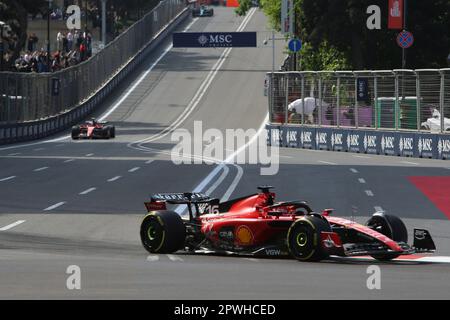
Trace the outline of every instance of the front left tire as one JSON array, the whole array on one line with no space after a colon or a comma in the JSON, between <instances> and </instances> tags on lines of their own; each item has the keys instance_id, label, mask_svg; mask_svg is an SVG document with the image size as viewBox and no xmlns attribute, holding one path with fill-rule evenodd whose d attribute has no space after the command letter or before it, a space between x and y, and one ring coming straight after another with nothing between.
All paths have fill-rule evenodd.
<instances>
[{"instance_id":1,"label":"front left tire","mask_svg":"<svg viewBox=\"0 0 450 320\"><path fill-rule=\"evenodd\" d=\"M81 131L79 126L73 126L71 132L71 137L74 141L75 140L79 139L79 135Z\"/></svg>"},{"instance_id":2,"label":"front left tire","mask_svg":"<svg viewBox=\"0 0 450 320\"><path fill-rule=\"evenodd\" d=\"M327 258L329 255L322 246L321 241L321 232L331 232L331 228L328 222L324 218L320 218L316 216L309 215L297 220L292 224L287 233L287 243L289 251L293 257L300 261L319 261Z\"/></svg>"},{"instance_id":3,"label":"front left tire","mask_svg":"<svg viewBox=\"0 0 450 320\"><path fill-rule=\"evenodd\" d=\"M375 214L366 222L366 226L380 233L397 242L401 242L408 243L408 235L406 227L402 220L398 217L380 212ZM396 258L401 255L396 253L390 253L392 254L372 255L373 259L374 258L381 261L388 261Z\"/></svg>"}]
</instances>

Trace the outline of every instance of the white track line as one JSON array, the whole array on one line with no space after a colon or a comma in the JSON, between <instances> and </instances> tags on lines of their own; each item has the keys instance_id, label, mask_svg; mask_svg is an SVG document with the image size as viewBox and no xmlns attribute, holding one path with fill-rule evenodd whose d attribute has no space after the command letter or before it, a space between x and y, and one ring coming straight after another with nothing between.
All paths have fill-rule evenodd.
<instances>
[{"instance_id":1,"label":"white track line","mask_svg":"<svg viewBox=\"0 0 450 320\"><path fill-rule=\"evenodd\" d=\"M140 169L140 167L135 167L127 171L131 173L136 171Z\"/></svg>"},{"instance_id":2,"label":"white track line","mask_svg":"<svg viewBox=\"0 0 450 320\"><path fill-rule=\"evenodd\" d=\"M149 255L146 260L150 262L154 262L159 260L159 256L155 255Z\"/></svg>"},{"instance_id":3,"label":"white track line","mask_svg":"<svg viewBox=\"0 0 450 320\"><path fill-rule=\"evenodd\" d=\"M144 163L146 164L150 164L155 161L153 160L149 160Z\"/></svg>"},{"instance_id":4,"label":"white track line","mask_svg":"<svg viewBox=\"0 0 450 320\"><path fill-rule=\"evenodd\" d=\"M174 122L169 126L165 128L160 132L154 135L128 144L128 148L129 147L136 149L146 149L142 145L162 138L166 136L172 132L184 122L187 118L195 109L209 88L212 82L220 70L222 66L225 62L231 52L232 48L226 48L222 53L218 60L210 71L205 79L202 83L192 99L186 108ZM242 31L246 26L255 12L256 12L256 8L252 8L249 13L238 28L237 31ZM134 147L135 144L138 147Z\"/></svg>"},{"instance_id":5,"label":"white track line","mask_svg":"<svg viewBox=\"0 0 450 320\"><path fill-rule=\"evenodd\" d=\"M121 176L116 176L112 178L107 180L108 182L112 182L117 180L121 178Z\"/></svg>"},{"instance_id":6,"label":"white track line","mask_svg":"<svg viewBox=\"0 0 450 320\"><path fill-rule=\"evenodd\" d=\"M94 155L94 153L89 153L84 156L89 157L90 157Z\"/></svg>"},{"instance_id":7,"label":"white track line","mask_svg":"<svg viewBox=\"0 0 450 320\"><path fill-rule=\"evenodd\" d=\"M22 154L19 152L17 153L11 153L7 155L9 156L16 156Z\"/></svg>"},{"instance_id":8,"label":"white track line","mask_svg":"<svg viewBox=\"0 0 450 320\"><path fill-rule=\"evenodd\" d=\"M358 178L359 183L364 184L366 183L365 179L361 178Z\"/></svg>"},{"instance_id":9,"label":"white track line","mask_svg":"<svg viewBox=\"0 0 450 320\"><path fill-rule=\"evenodd\" d=\"M352 155L353 157L358 158L366 159L370 159L372 158L368 156L356 155Z\"/></svg>"},{"instance_id":10,"label":"white track line","mask_svg":"<svg viewBox=\"0 0 450 320\"><path fill-rule=\"evenodd\" d=\"M407 161L401 161L401 163L413 165L418 165L416 166L421 165L419 163Z\"/></svg>"},{"instance_id":11,"label":"white track line","mask_svg":"<svg viewBox=\"0 0 450 320\"><path fill-rule=\"evenodd\" d=\"M358 170L354 169L355 168L350 168L350 171L353 173L358 173Z\"/></svg>"},{"instance_id":12,"label":"white track line","mask_svg":"<svg viewBox=\"0 0 450 320\"><path fill-rule=\"evenodd\" d=\"M76 160L74 159L67 159L69 160L65 160L64 163L68 163Z\"/></svg>"},{"instance_id":13,"label":"white track line","mask_svg":"<svg viewBox=\"0 0 450 320\"><path fill-rule=\"evenodd\" d=\"M44 148L37 148L32 151L41 151L46 149Z\"/></svg>"},{"instance_id":14,"label":"white track line","mask_svg":"<svg viewBox=\"0 0 450 320\"><path fill-rule=\"evenodd\" d=\"M167 257L172 261L178 262L182 262L185 261L181 258L175 255L167 254Z\"/></svg>"},{"instance_id":15,"label":"white track line","mask_svg":"<svg viewBox=\"0 0 450 320\"><path fill-rule=\"evenodd\" d=\"M25 222L27 220L19 220L13 223L8 225L1 228L0 227L0 231L6 231L15 227Z\"/></svg>"},{"instance_id":16,"label":"white track line","mask_svg":"<svg viewBox=\"0 0 450 320\"><path fill-rule=\"evenodd\" d=\"M366 195L372 197L374 196L373 192L370 190L365 190Z\"/></svg>"},{"instance_id":17,"label":"white track line","mask_svg":"<svg viewBox=\"0 0 450 320\"><path fill-rule=\"evenodd\" d=\"M0 179L0 182L6 181L16 178L16 176L11 176L4 178Z\"/></svg>"},{"instance_id":18,"label":"white track line","mask_svg":"<svg viewBox=\"0 0 450 320\"><path fill-rule=\"evenodd\" d=\"M319 163L330 165L337 165L337 163L331 162L326 161L318 160Z\"/></svg>"},{"instance_id":19,"label":"white track line","mask_svg":"<svg viewBox=\"0 0 450 320\"><path fill-rule=\"evenodd\" d=\"M79 195L85 195L97 189L95 187L91 187L91 188L85 190L79 193Z\"/></svg>"},{"instance_id":20,"label":"white track line","mask_svg":"<svg viewBox=\"0 0 450 320\"><path fill-rule=\"evenodd\" d=\"M50 206L43 210L44 211L50 211L55 209L65 204L67 202L60 202L55 204L51 206Z\"/></svg>"},{"instance_id":21,"label":"white track line","mask_svg":"<svg viewBox=\"0 0 450 320\"><path fill-rule=\"evenodd\" d=\"M38 168L33 170L34 172L38 172L43 171L49 168L50 167L40 167L42 168Z\"/></svg>"},{"instance_id":22,"label":"white track line","mask_svg":"<svg viewBox=\"0 0 450 320\"><path fill-rule=\"evenodd\" d=\"M100 121L103 121L105 119L120 106L137 87L147 76L155 67L166 55L173 47L171 43L165 50L155 61L142 75L133 85L130 89L126 91L126 93L122 96L120 100L115 103L112 107L99 118ZM195 18L183 31L184 32L191 28L194 23L199 19Z\"/></svg>"}]
</instances>

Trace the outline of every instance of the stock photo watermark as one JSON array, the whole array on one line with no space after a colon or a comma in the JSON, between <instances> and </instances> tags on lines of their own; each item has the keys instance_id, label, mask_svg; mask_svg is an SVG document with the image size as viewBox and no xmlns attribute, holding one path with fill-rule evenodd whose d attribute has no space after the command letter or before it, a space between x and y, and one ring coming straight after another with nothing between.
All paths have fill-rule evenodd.
<instances>
[{"instance_id":1,"label":"stock photo watermark","mask_svg":"<svg viewBox=\"0 0 450 320\"><path fill-rule=\"evenodd\" d=\"M81 269L79 266L75 265L71 265L67 267L66 272L69 276L67 278L66 282L66 286L68 290L80 290L81 288Z\"/></svg>"},{"instance_id":2,"label":"stock photo watermark","mask_svg":"<svg viewBox=\"0 0 450 320\"><path fill-rule=\"evenodd\" d=\"M261 133L254 129L226 129L225 133L219 129L211 128L203 131L203 121L195 121L193 135L188 129L178 129L173 132L171 136L171 141L177 143L171 153L171 159L173 163L177 165L184 164L214 164L223 163L260 165L260 175L274 175L278 173L279 169L279 146L267 146L267 136L264 129Z\"/></svg>"},{"instance_id":3,"label":"stock photo watermark","mask_svg":"<svg viewBox=\"0 0 450 320\"><path fill-rule=\"evenodd\" d=\"M370 275L367 279L366 284L368 289L371 290L380 290L381 288L381 269L379 266L375 265L371 265L367 267L366 273Z\"/></svg>"}]
</instances>

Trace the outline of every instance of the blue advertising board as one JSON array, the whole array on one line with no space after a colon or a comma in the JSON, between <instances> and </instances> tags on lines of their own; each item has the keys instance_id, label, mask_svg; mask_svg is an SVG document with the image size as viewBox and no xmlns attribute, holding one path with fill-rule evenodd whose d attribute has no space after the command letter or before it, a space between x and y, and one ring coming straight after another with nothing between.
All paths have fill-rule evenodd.
<instances>
[{"instance_id":1,"label":"blue advertising board","mask_svg":"<svg viewBox=\"0 0 450 320\"><path fill-rule=\"evenodd\" d=\"M266 126L268 137L268 144L274 146L320 150L340 151L408 157L414 157L440 159L450 159L450 134L436 134L420 132L390 131L338 128L273 125L269 124Z\"/></svg>"},{"instance_id":2,"label":"blue advertising board","mask_svg":"<svg viewBox=\"0 0 450 320\"><path fill-rule=\"evenodd\" d=\"M219 47L257 47L257 36L256 32L183 32L181 33L173 33L173 47L178 48L196 48Z\"/></svg>"}]
</instances>

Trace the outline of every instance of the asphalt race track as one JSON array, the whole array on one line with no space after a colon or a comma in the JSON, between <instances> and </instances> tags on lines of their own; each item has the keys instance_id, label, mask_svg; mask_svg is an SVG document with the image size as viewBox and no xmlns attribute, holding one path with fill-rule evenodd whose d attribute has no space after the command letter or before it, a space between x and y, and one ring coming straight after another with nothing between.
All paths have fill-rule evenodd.
<instances>
[{"instance_id":1,"label":"asphalt race track","mask_svg":"<svg viewBox=\"0 0 450 320\"><path fill-rule=\"evenodd\" d=\"M169 154L175 144L171 139L171 130L181 127L193 132L194 121L203 121L203 130L214 127L224 132L226 128L259 129L267 116L267 98L263 94L264 74L272 69L272 47L263 45L263 40L272 34L262 12L252 9L246 17L236 17L231 8L215 8L215 17L187 21L179 30L200 31L258 31L258 48L210 49L173 49L161 56L170 44L170 38L150 57L102 107L95 116L116 124L117 137L113 140L71 141L67 132L47 140L0 147L0 298L7 299L257 299L450 299L450 211L445 205L445 194L450 194L450 161L417 159L290 149L280 149L280 169L275 176L260 176L260 165L225 165L213 178L207 178L216 165L196 164L174 165ZM400 261L382 263L366 260L339 259L314 263L303 263L286 259L261 259L215 256L196 256L179 253L171 255L149 255L140 244L138 230L145 208L143 204L152 192L189 191L196 188L220 198L236 197L256 192L256 185L269 184L275 186L280 200L305 199L316 209L335 208L335 215L350 217L362 222L378 209L401 216L411 231L413 227L429 228L438 248L436 262ZM367 267L374 264L381 268L381 290L369 290L366 285ZM81 290L66 289L67 269L71 264L81 267ZM277 40L276 61L279 66L283 57L282 43ZM441 187L428 191L425 177L431 177Z\"/></svg>"}]
</instances>

